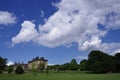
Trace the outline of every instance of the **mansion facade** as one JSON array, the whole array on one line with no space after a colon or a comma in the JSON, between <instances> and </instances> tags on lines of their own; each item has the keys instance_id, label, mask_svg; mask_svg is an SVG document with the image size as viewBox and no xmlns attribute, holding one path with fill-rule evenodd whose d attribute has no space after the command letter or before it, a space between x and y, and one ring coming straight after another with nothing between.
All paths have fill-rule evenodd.
<instances>
[{"instance_id":1,"label":"mansion facade","mask_svg":"<svg viewBox=\"0 0 120 80\"><path fill-rule=\"evenodd\" d=\"M42 57L41 58L37 57L31 61L28 62L28 69L31 70L32 70L32 68L38 69L41 63L42 64L44 65L44 69L46 69L48 65L48 60L47 60Z\"/></svg>"},{"instance_id":2,"label":"mansion facade","mask_svg":"<svg viewBox=\"0 0 120 80\"><path fill-rule=\"evenodd\" d=\"M45 57L38 58L40 57L36 57L34 58L30 61L28 61L28 64L21 63L19 62L14 64L14 71L17 67L18 66L22 66L22 67L25 71L32 70L34 67L34 69L38 69L40 65L44 65L44 69L46 69L48 65L48 60L46 59L43 58Z\"/></svg>"}]
</instances>

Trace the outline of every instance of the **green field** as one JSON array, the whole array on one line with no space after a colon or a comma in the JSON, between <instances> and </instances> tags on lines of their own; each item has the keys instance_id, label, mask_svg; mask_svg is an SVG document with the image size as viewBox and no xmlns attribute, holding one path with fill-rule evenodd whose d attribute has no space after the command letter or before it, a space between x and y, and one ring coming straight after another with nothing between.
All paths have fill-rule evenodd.
<instances>
[{"instance_id":1,"label":"green field","mask_svg":"<svg viewBox=\"0 0 120 80\"><path fill-rule=\"evenodd\" d=\"M45 73L41 73L34 75L36 74L30 73L26 73L21 75L11 74L0 74L0 80L120 80L120 73L118 74L86 74L78 72L63 72L57 73L53 72L55 73L49 73L48 75Z\"/></svg>"}]
</instances>

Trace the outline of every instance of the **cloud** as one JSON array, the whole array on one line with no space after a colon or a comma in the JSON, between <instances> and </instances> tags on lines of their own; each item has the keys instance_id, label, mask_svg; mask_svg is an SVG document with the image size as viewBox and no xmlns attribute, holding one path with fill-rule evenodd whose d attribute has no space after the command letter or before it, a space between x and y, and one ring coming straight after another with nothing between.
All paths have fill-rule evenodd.
<instances>
[{"instance_id":1,"label":"cloud","mask_svg":"<svg viewBox=\"0 0 120 80\"><path fill-rule=\"evenodd\" d=\"M106 36L106 35L111 29L113 30L120 29L120 0L104 0L106 1L100 0L91 0L93 1L87 0L63 0L59 3L55 4L55 5L58 9L59 10L49 17L44 25L39 24L39 29L32 28L29 29L30 26L27 23L26 26L25 30L23 25L19 34L12 39L13 43L16 44L21 42L25 42L32 41L41 45L54 48L54 47L61 46L71 45L72 47L72 43L77 43L78 45L78 49L81 50L86 50L99 49L104 51L108 51L108 49L112 49L109 51L111 51L114 49L120 48L118 46L119 43L104 43L102 42L102 38ZM100 28L102 27L97 24L100 24L104 26L104 29ZM28 38L32 36L35 36L31 38ZM32 25L33 25L35 26L36 25L32 23ZM27 30L28 34L26 34L26 32ZM29 22L28 20L27 22ZM38 29L38 33L37 31Z\"/></svg>"},{"instance_id":2,"label":"cloud","mask_svg":"<svg viewBox=\"0 0 120 80\"><path fill-rule=\"evenodd\" d=\"M88 57L86 56L78 56L77 59L88 59Z\"/></svg>"},{"instance_id":3,"label":"cloud","mask_svg":"<svg viewBox=\"0 0 120 80\"><path fill-rule=\"evenodd\" d=\"M103 40L99 39L97 38L99 37L95 37L93 36L91 40L88 40L84 41L84 43L80 45L79 44L79 49L82 50L86 50L95 48L99 48L100 44L101 46L101 41Z\"/></svg>"},{"instance_id":4,"label":"cloud","mask_svg":"<svg viewBox=\"0 0 120 80\"><path fill-rule=\"evenodd\" d=\"M44 16L44 11L41 10L41 18L45 17Z\"/></svg>"},{"instance_id":5,"label":"cloud","mask_svg":"<svg viewBox=\"0 0 120 80\"><path fill-rule=\"evenodd\" d=\"M105 52L106 53L110 53L108 54L113 55L117 53L117 51L118 53L120 49L120 45L119 47L120 43L102 43L96 47L92 48L89 48L89 51L94 49L95 50L100 50Z\"/></svg>"},{"instance_id":6,"label":"cloud","mask_svg":"<svg viewBox=\"0 0 120 80\"><path fill-rule=\"evenodd\" d=\"M22 26L22 28L17 36L12 38L12 40L14 43L15 44L22 42L26 42L33 41L37 38L38 34L37 30L35 29L35 25L30 21L24 21L21 26Z\"/></svg>"},{"instance_id":7,"label":"cloud","mask_svg":"<svg viewBox=\"0 0 120 80\"><path fill-rule=\"evenodd\" d=\"M56 65L54 64L47 64L50 66Z\"/></svg>"},{"instance_id":8,"label":"cloud","mask_svg":"<svg viewBox=\"0 0 120 80\"><path fill-rule=\"evenodd\" d=\"M0 24L6 25L11 24L17 23L16 22L16 16L12 13L5 11L0 11Z\"/></svg>"},{"instance_id":9,"label":"cloud","mask_svg":"<svg viewBox=\"0 0 120 80\"><path fill-rule=\"evenodd\" d=\"M15 63L11 61L8 61L7 63L8 67L9 65L13 65Z\"/></svg>"},{"instance_id":10,"label":"cloud","mask_svg":"<svg viewBox=\"0 0 120 80\"><path fill-rule=\"evenodd\" d=\"M116 53L120 53L120 47L119 49L115 49L113 53L111 53L111 55L115 55Z\"/></svg>"},{"instance_id":11,"label":"cloud","mask_svg":"<svg viewBox=\"0 0 120 80\"><path fill-rule=\"evenodd\" d=\"M120 53L120 49L119 49L114 52L116 53Z\"/></svg>"}]
</instances>

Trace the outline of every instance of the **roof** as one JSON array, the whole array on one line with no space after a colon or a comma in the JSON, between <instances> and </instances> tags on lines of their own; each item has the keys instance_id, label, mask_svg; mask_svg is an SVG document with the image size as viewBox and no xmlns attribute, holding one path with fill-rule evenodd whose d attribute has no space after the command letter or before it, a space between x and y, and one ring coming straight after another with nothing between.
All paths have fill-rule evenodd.
<instances>
[{"instance_id":1,"label":"roof","mask_svg":"<svg viewBox=\"0 0 120 80\"><path fill-rule=\"evenodd\" d=\"M27 62L30 63L36 61L45 61L45 62L49 60L45 59L43 58L45 57L38 58L40 57L36 57L34 58L30 61Z\"/></svg>"}]
</instances>

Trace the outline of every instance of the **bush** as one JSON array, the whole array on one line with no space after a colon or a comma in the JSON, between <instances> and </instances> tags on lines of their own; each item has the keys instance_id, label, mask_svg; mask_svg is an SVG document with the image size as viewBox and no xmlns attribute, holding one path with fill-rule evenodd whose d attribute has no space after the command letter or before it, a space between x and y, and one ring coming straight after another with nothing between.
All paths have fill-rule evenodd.
<instances>
[{"instance_id":1,"label":"bush","mask_svg":"<svg viewBox=\"0 0 120 80\"><path fill-rule=\"evenodd\" d=\"M37 75L38 71L38 69L32 69L32 72L35 74L33 75Z\"/></svg>"},{"instance_id":2,"label":"bush","mask_svg":"<svg viewBox=\"0 0 120 80\"><path fill-rule=\"evenodd\" d=\"M8 74L10 74L13 70L13 66L8 66L7 69Z\"/></svg>"},{"instance_id":3,"label":"bush","mask_svg":"<svg viewBox=\"0 0 120 80\"><path fill-rule=\"evenodd\" d=\"M0 70L0 74L4 73L2 72L4 71Z\"/></svg>"},{"instance_id":4,"label":"bush","mask_svg":"<svg viewBox=\"0 0 120 80\"><path fill-rule=\"evenodd\" d=\"M15 71L16 74L23 74L24 72L23 68L21 67L23 66L17 66L16 70Z\"/></svg>"},{"instance_id":5,"label":"bush","mask_svg":"<svg viewBox=\"0 0 120 80\"><path fill-rule=\"evenodd\" d=\"M47 66L46 71L47 75L49 72L49 68Z\"/></svg>"}]
</instances>

